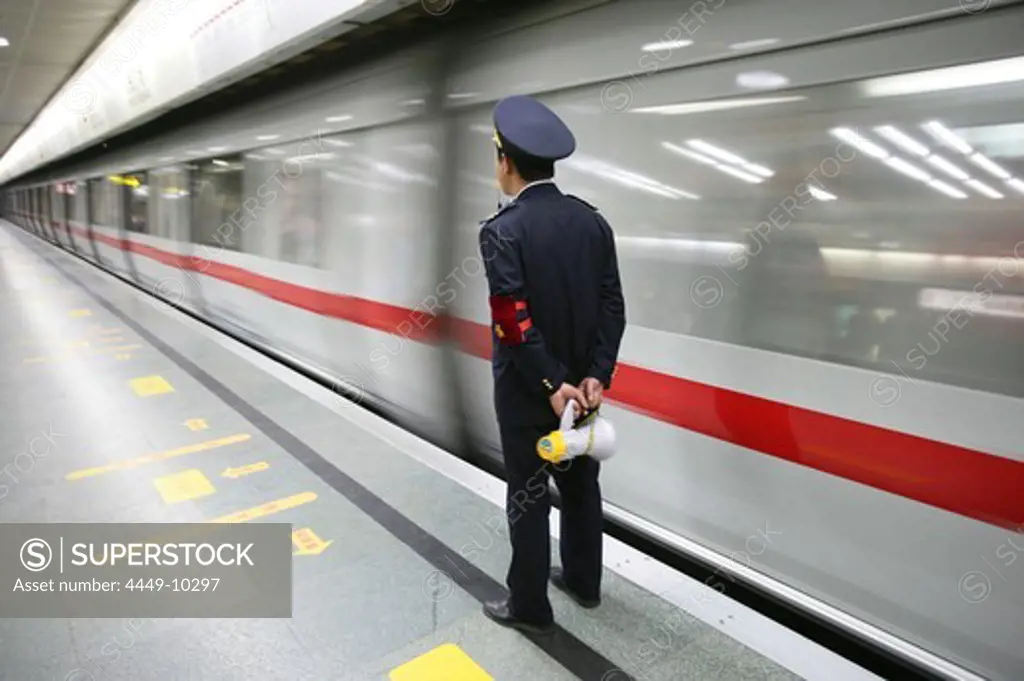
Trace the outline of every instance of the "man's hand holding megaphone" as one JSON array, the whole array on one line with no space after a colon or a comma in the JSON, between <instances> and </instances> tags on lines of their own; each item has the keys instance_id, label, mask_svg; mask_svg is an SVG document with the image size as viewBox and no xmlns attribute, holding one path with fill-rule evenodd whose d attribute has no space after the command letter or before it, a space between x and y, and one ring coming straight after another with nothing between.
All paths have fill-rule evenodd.
<instances>
[{"instance_id":1,"label":"man's hand holding megaphone","mask_svg":"<svg viewBox=\"0 0 1024 681\"><path fill-rule=\"evenodd\" d=\"M563 415L567 404L571 401L575 401L575 416L580 416L585 410L595 410L600 407L603 395L603 387L598 379L589 377L582 381L579 387L575 387L567 383L563 383L557 391L550 396L549 400L554 413L560 417Z\"/></svg>"}]
</instances>

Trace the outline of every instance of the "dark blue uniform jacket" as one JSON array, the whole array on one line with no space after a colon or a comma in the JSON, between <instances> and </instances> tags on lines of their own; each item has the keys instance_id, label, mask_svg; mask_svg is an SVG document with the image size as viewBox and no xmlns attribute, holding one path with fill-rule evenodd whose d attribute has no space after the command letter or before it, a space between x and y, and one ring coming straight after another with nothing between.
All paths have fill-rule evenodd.
<instances>
[{"instance_id":1,"label":"dark blue uniform jacket","mask_svg":"<svg viewBox=\"0 0 1024 681\"><path fill-rule=\"evenodd\" d=\"M598 378L606 388L610 386L625 325L625 312L612 229L595 208L579 199L562 193L552 182L533 185L483 223L479 242L489 284L496 408L499 422L506 425L539 425L556 420L548 399L564 381L576 386L586 377Z\"/></svg>"}]
</instances>

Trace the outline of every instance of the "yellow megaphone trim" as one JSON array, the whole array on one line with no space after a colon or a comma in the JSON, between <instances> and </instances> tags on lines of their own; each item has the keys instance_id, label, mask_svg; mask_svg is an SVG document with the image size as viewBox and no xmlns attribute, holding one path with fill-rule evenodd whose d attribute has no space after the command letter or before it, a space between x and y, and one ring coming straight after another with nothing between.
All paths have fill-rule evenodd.
<instances>
[{"instance_id":1,"label":"yellow megaphone trim","mask_svg":"<svg viewBox=\"0 0 1024 681\"><path fill-rule=\"evenodd\" d=\"M537 444L537 453L542 459L553 462L558 462L563 458L567 450L565 439L561 431L556 430L541 438Z\"/></svg>"}]
</instances>

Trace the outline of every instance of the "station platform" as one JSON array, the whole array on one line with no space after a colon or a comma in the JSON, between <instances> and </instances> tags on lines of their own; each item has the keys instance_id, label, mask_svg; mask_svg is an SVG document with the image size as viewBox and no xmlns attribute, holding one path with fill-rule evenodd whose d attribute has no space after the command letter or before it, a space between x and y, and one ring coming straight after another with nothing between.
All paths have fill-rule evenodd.
<instances>
[{"instance_id":1,"label":"station platform","mask_svg":"<svg viewBox=\"0 0 1024 681\"><path fill-rule=\"evenodd\" d=\"M15 681L310 679L421 681L550 680L624 681L850 679L879 677L608 536L603 601L596 610L582 610L554 588L550 590L558 628L554 635L533 637L500 627L483 616L481 602L501 597L510 553L503 509L505 484L249 348L38 238L0 221L0 414L0 455L5 493L0 500L0 522L287 522L293 526L293 585L293 616L289 619L0 619L0 679ZM52 444L44 455L28 452L28 443L44 433ZM557 564L557 514L552 511L552 561Z\"/></svg>"}]
</instances>

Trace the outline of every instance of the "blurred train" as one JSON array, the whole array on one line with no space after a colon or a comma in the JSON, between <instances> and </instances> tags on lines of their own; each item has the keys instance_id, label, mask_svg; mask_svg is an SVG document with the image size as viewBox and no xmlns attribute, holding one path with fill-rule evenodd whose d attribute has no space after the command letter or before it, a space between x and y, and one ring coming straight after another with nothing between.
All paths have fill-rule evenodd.
<instances>
[{"instance_id":1,"label":"blurred train","mask_svg":"<svg viewBox=\"0 0 1024 681\"><path fill-rule=\"evenodd\" d=\"M727 570L951 678L1024 679L1024 72L1024 8L1017 4L921 0L854 2L631 1L554 4L498 26L481 25L441 80L429 69L441 41L432 41L296 92L55 172L43 182L6 187L5 212L12 221L221 326L297 360L355 390L404 423L448 441L462 413L474 438L498 456L491 392L486 284L477 248L477 225L497 207L490 115L495 100L512 93L533 93L561 114L577 134L578 152L556 169L559 186L595 204L615 227L629 323L607 413L621 435L621 454L606 465L603 481L607 513L641 533L718 562Z\"/></svg>"}]
</instances>

